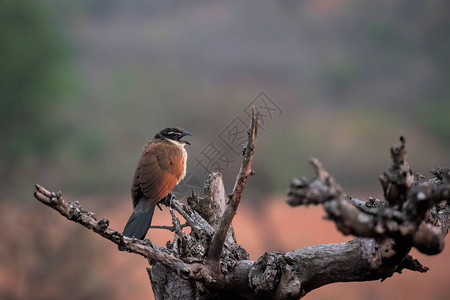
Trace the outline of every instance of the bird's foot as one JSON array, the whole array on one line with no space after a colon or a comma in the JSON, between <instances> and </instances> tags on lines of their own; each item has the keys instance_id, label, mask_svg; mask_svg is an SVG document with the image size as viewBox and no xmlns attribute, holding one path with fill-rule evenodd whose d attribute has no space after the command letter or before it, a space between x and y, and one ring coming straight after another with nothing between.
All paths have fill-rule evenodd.
<instances>
[{"instance_id":1,"label":"bird's foot","mask_svg":"<svg viewBox=\"0 0 450 300\"><path fill-rule=\"evenodd\" d=\"M169 207L173 206L172 205L172 200L177 198L175 196L172 192L169 192L168 194L160 203Z\"/></svg>"}]
</instances>

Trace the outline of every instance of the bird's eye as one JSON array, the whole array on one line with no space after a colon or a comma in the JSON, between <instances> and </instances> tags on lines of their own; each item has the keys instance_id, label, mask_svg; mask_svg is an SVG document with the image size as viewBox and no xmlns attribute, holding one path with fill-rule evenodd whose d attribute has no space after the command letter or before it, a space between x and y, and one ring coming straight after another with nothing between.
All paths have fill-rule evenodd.
<instances>
[{"instance_id":1,"label":"bird's eye","mask_svg":"<svg viewBox=\"0 0 450 300\"><path fill-rule=\"evenodd\" d=\"M175 138L177 135L174 133L173 132L170 136L173 138Z\"/></svg>"}]
</instances>

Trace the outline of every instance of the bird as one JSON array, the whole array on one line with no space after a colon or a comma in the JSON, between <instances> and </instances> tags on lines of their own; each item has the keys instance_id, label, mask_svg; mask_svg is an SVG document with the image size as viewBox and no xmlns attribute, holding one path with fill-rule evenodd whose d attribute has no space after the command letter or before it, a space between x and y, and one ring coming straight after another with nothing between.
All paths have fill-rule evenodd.
<instances>
[{"instance_id":1,"label":"bird","mask_svg":"<svg viewBox=\"0 0 450 300\"><path fill-rule=\"evenodd\" d=\"M123 235L131 238L144 239L151 224L155 206L160 202L168 197L172 198L171 191L185 176L186 172L187 153L184 146L191 144L182 138L186 136L192 136L191 133L179 127L168 127L155 134L154 138L143 147L133 178L131 188L133 211L123 231ZM125 250L124 246L119 246L119 250Z\"/></svg>"}]
</instances>

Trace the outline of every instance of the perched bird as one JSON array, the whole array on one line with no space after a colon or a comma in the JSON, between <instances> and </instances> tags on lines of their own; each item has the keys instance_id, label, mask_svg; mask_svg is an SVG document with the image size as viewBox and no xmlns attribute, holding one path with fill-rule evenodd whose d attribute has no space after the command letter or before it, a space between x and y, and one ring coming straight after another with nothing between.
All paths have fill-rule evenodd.
<instances>
[{"instance_id":1,"label":"perched bird","mask_svg":"<svg viewBox=\"0 0 450 300\"><path fill-rule=\"evenodd\" d=\"M171 191L186 175L186 169L187 153L183 146L191 144L187 141L181 139L191 133L177 127L164 129L155 135L153 139L143 147L142 152L135 171L131 187L131 192L134 210L127 223L122 234L128 237L134 237L140 239L144 238L150 226L156 204L165 198ZM119 246L120 251L125 249Z\"/></svg>"}]
</instances>

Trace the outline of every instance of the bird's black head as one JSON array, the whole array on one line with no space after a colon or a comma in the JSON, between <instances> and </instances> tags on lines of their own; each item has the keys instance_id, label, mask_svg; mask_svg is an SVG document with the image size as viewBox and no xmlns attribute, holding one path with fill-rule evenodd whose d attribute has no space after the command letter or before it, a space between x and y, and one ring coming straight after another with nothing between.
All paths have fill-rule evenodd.
<instances>
[{"instance_id":1,"label":"bird's black head","mask_svg":"<svg viewBox=\"0 0 450 300\"><path fill-rule=\"evenodd\" d=\"M191 136L191 133L182 129L183 128L175 127L169 127L162 130L158 133L155 136L155 138L159 137L163 137L180 143L184 143L190 145L190 144L187 140L182 140L180 139L187 135Z\"/></svg>"}]
</instances>

